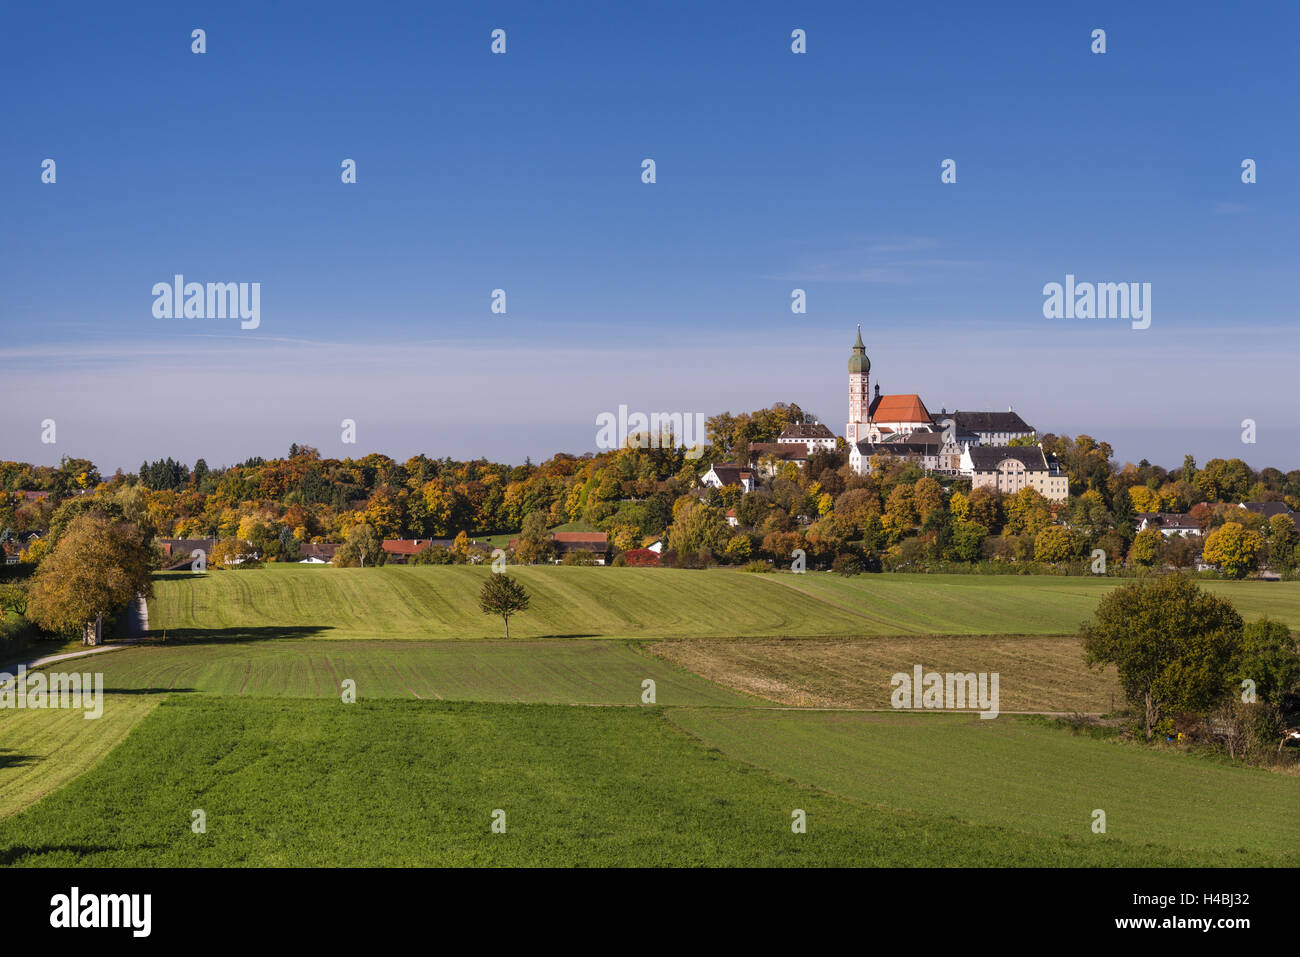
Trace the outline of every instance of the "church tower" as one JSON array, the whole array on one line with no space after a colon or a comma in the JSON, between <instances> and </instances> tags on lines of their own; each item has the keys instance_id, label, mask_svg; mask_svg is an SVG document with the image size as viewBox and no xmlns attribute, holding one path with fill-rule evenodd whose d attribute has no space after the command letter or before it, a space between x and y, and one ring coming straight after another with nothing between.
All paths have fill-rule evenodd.
<instances>
[{"instance_id":1,"label":"church tower","mask_svg":"<svg viewBox=\"0 0 1300 957\"><path fill-rule=\"evenodd\" d=\"M848 363L849 381L849 413L845 434L846 441L851 445L867 437L870 414L869 376L870 370L870 361L866 354L859 323L857 337Z\"/></svg>"}]
</instances>

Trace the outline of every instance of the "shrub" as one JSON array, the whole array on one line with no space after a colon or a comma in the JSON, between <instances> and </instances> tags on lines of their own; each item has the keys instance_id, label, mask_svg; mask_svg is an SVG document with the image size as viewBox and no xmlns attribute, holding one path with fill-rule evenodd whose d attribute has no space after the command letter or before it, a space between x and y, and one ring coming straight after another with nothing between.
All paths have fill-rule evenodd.
<instances>
[{"instance_id":1,"label":"shrub","mask_svg":"<svg viewBox=\"0 0 1300 957\"><path fill-rule=\"evenodd\" d=\"M864 569L861 559L856 555L849 553L839 553L832 562L832 571L847 577L862 574Z\"/></svg>"},{"instance_id":2,"label":"shrub","mask_svg":"<svg viewBox=\"0 0 1300 957\"><path fill-rule=\"evenodd\" d=\"M435 565L444 565L453 563L454 557L449 549L442 546L431 545L418 550L411 558L411 564L420 565L430 564Z\"/></svg>"}]
</instances>

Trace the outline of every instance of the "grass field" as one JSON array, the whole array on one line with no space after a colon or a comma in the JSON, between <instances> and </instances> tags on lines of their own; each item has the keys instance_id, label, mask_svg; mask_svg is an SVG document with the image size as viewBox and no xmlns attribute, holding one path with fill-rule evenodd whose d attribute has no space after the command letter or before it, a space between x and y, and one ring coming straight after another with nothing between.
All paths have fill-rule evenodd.
<instances>
[{"instance_id":1,"label":"grass field","mask_svg":"<svg viewBox=\"0 0 1300 957\"><path fill-rule=\"evenodd\" d=\"M512 637L739 637L940 634L1063 634L1075 632L1115 580L1021 576L874 575L845 578L826 573L758 575L729 570L696 571L667 569L547 567L512 568L532 593L532 606L512 620ZM469 638L501 636L501 621L484 616L477 607L477 593L487 570L468 566L397 566L357 570L287 565L237 572L160 574L150 609L151 629L175 639L208 640L271 637L388 638ZM1208 589L1229 596L1248 620L1266 613L1300 630L1300 583L1209 582Z\"/></svg>"},{"instance_id":2,"label":"grass field","mask_svg":"<svg viewBox=\"0 0 1300 957\"><path fill-rule=\"evenodd\" d=\"M1114 675L1085 671L1073 631L1112 583L1087 579L776 575L646 569L519 568L535 599L505 642L474 600L487 570L463 567L290 568L160 577L150 621L169 641L101 654L76 666L103 672L108 695L102 720L60 711L0 713L0 865L965 865L1193 866L1209 864L1300 865L1300 775L1243 769L1199 756L1092 738L1005 714L993 722L957 715L866 712L888 706L889 675L919 663L929 670L998 671L1002 710L1109 711ZM1292 584L1215 583L1245 615L1300 621L1300 593ZM791 833L791 811L807 811L807 834ZM1106 810L1108 834L1091 833L1092 811ZM506 810L507 834L491 834L491 813ZM207 834L189 829L195 808L207 812ZM656 682L656 705L642 704L642 681ZM355 680L358 703L342 703L340 687Z\"/></svg>"},{"instance_id":3,"label":"grass field","mask_svg":"<svg viewBox=\"0 0 1300 957\"><path fill-rule=\"evenodd\" d=\"M1249 866L1300 861L1300 781L1297 777L1217 764L1210 760L1075 735L1019 719L985 721L975 716L812 712L773 712L724 709L676 709L670 719L725 755L843 796L881 806L1059 837L1091 837L1092 811L1106 811L1107 837L1137 846L1147 843L1184 850L1217 848L1223 862Z\"/></svg>"},{"instance_id":4,"label":"grass field","mask_svg":"<svg viewBox=\"0 0 1300 957\"><path fill-rule=\"evenodd\" d=\"M1001 711L1109 713L1126 702L1113 667L1092 671L1084 666L1080 642L1072 636L964 636L957 638L909 636L865 639L766 639L744 640L709 639L679 640L648 643L648 651L725 687L797 707L874 709L891 708L892 675L897 672L912 673L913 666L920 663L926 671L998 673Z\"/></svg>"},{"instance_id":5,"label":"grass field","mask_svg":"<svg viewBox=\"0 0 1300 957\"><path fill-rule=\"evenodd\" d=\"M746 705L753 700L727 690L667 662L635 652L624 643L556 639L544 641L407 642L379 641L269 641L128 648L95 658L94 669L103 672L106 689L119 692L166 691L254 697L339 698L343 680L353 679L358 699L388 698L465 700L596 705L641 705L643 679L653 679L658 704L693 705Z\"/></svg>"},{"instance_id":6,"label":"grass field","mask_svg":"<svg viewBox=\"0 0 1300 957\"><path fill-rule=\"evenodd\" d=\"M891 810L842 794L831 794L725 759L669 725L660 709L610 709L404 701L340 704L329 701L238 699L194 695L170 697L96 768L30 810L0 822L0 863L23 865L682 865L952 865L1073 864L1085 866L1212 863L1236 860L1235 851L1178 850L1087 834L1076 838L949 820L946 808L933 814ZM791 812L807 812L807 834L791 833ZM207 833L191 832L191 811L206 812ZM490 833L495 809L506 813L506 834ZM1281 862L1261 855L1251 863Z\"/></svg>"},{"instance_id":7,"label":"grass field","mask_svg":"<svg viewBox=\"0 0 1300 957\"><path fill-rule=\"evenodd\" d=\"M125 738L132 728L160 702L161 695L106 695L101 718L88 721L81 710L0 710L0 819L29 806L91 768Z\"/></svg>"}]
</instances>

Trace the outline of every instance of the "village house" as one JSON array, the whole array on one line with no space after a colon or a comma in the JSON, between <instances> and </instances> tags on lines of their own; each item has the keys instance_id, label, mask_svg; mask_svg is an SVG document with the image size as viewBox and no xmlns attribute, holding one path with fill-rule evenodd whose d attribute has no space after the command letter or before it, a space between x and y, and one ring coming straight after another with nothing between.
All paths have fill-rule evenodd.
<instances>
[{"instance_id":1,"label":"village house","mask_svg":"<svg viewBox=\"0 0 1300 957\"><path fill-rule=\"evenodd\" d=\"M341 546L337 543L304 543L300 545L300 563L311 564L326 564L331 563L337 550Z\"/></svg>"},{"instance_id":2,"label":"village house","mask_svg":"<svg viewBox=\"0 0 1300 957\"><path fill-rule=\"evenodd\" d=\"M700 479L703 485L713 488L723 488L729 486L738 486L746 493L753 491L755 487L755 474L753 470L734 464L719 464L711 467Z\"/></svg>"},{"instance_id":3,"label":"village house","mask_svg":"<svg viewBox=\"0 0 1300 957\"><path fill-rule=\"evenodd\" d=\"M1161 513L1138 513L1136 517L1138 521L1137 530L1142 531L1148 528L1157 528L1165 538L1190 535L1202 536L1202 529L1187 513Z\"/></svg>"},{"instance_id":4,"label":"village house","mask_svg":"<svg viewBox=\"0 0 1300 957\"><path fill-rule=\"evenodd\" d=\"M552 535L558 558L562 559L565 555L585 551L593 553L597 565L605 565L608 559L609 547L607 534L603 532L557 532Z\"/></svg>"},{"instance_id":5,"label":"village house","mask_svg":"<svg viewBox=\"0 0 1300 957\"><path fill-rule=\"evenodd\" d=\"M561 563L565 555L583 552L592 552L596 565L604 565L608 563L610 547L607 534L603 532L556 532L551 535L555 556L552 560L553 564ZM518 539L510 539L509 547L512 552L517 548Z\"/></svg>"}]
</instances>

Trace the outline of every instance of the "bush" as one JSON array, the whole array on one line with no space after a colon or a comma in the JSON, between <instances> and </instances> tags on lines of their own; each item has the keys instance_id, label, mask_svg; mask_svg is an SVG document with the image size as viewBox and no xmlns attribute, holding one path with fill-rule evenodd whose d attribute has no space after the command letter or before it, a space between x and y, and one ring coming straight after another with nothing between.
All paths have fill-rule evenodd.
<instances>
[{"instance_id":1,"label":"bush","mask_svg":"<svg viewBox=\"0 0 1300 957\"><path fill-rule=\"evenodd\" d=\"M741 570L746 572L757 573L771 573L773 570L772 566L766 561L756 559L743 566Z\"/></svg>"},{"instance_id":2,"label":"bush","mask_svg":"<svg viewBox=\"0 0 1300 957\"><path fill-rule=\"evenodd\" d=\"M849 553L839 553L832 562L832 571L847 577L862 574L864 569L861 559L856 555Z\"/></svg>"},{"instance_id":3,"label":"bush","mask_svg":"<svg viewBox=\"0 0 1300 957\"><path fill-rule=\"evenodd\" d=\"M449 549L442 546L430 545L417 551L410 560L411 564L420 565L430 564L435 565L445 565L453 563L454 557Z\"/></svg>"},{"instance_id":4,"label":"bush","mask_svg":"<svg viewBox=\"0 0 1300 957\"><path fill-rule=\"evenodd\" d=\"M561 563L568 566L592 566L596 565L596 557L595 553L589 550L576 550L566 553L563 557Z\"/></svg>"}]
</instances>

